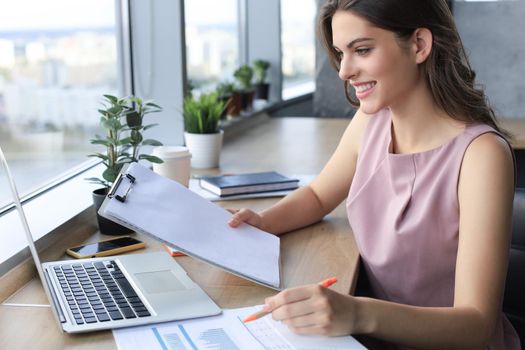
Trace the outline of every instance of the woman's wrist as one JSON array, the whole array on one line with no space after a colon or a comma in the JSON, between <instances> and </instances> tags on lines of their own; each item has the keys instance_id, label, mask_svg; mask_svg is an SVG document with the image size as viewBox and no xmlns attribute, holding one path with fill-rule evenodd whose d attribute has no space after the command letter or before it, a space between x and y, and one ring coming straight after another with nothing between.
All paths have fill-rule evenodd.
<instances>
[{"instance_id":1,"label":"woman's wrist","mask_svg":"<svg viewBox=\"0 0 525 350\"><path fill-rule=\"evenodd\" d=\"M364 297L353 297L355 304L355 328L353 334L373 334L377 326L375 314L372 307L373 299Z\"/></svg>"},{"instance_id":2,"label":"woman's wrist","mask_svg":"<svg viewBox=\"0 0 525 350\"><path fill-rule=\"evenodd\" d=\"M268 218L265 214L267 210L264 210L258 213L260 220L260 224L259 228L264 231L272 234L277 235L276 233L272 231L271 225L268 225Z\"/></svg>"}]
</instances>

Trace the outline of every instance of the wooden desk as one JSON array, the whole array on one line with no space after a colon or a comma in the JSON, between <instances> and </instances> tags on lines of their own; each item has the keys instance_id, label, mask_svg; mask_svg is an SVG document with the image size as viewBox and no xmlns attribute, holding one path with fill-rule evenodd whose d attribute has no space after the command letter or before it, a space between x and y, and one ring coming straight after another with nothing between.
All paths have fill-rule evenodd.
<instances>
[{"instance_id":1,"label":"wooden desk","mask_svg":"<svg viewBox=\"0 0 525 350\"><path fill-rule=\"evenodd\" d=\"M224 145L221 162L221 172L233 172L275 170L289 174L305 174L318 173L336 146L349 120L297 118L267 119L259 125L242 134L231 139ZM282 236L283 281L286 287L315 283L334 274L340 279L332 288L344 293L350 293L358 262L358 253L347 221L344 202L320 223ZM111 331L102 331L88 334L72 335L62 333L58 328L49 308L19 307L0 305L0 349L116 349ZM178 261L188 273L191 278L201 286L220 307L227 308L240 307L263 303L263 298L275 294L273 290L260 286L188 257L177 257ZM47 304L39 280L34 278L9 299L7 303ZM221 206L234 208L249 207L258 210L271 206L277 199L266 199L220 202ZM146 241L149 252L163 249L156 241L138 234L138 238ZM95 231L88 239L79 239L77 243L98 241L104 237ZM56 254L61 255L65 246L51 248ZM88 213L88 220L95 221L93 213ZM52 260L54 253L47 253Z\"/></svg>"}]
</instances>

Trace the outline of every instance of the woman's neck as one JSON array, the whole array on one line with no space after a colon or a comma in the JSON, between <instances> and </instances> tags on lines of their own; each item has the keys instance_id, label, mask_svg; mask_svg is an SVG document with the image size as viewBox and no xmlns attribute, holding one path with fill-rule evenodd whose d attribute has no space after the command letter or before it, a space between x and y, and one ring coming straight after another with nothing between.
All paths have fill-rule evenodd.
<instances>
[{"instance_id":1,"label":"woman's neck","mask_svg":"<svg viewBox=\"0 0 525 350\"><path fill-rule=\"evenodd\" d=\"M431 94L429 89L422 83L419 87L413 90L410 96L406 96L403 102L390 107L392 123L392 145L394 153L417 153L435 148L445 143L462 132L466 124L452 118L444 111L436 105Z\"/></svg>"}]
</instances>

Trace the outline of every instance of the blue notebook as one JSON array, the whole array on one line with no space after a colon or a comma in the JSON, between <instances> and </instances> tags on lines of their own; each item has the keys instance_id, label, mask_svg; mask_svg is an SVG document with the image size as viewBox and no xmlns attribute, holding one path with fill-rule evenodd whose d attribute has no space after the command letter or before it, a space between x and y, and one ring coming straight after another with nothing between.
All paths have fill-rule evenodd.
<instances>
[{"instance_id":1,"label":"blue notebook","mask_svg":"<svg viewBox=\"0 0 525 350\"><path fill-rule=\"evenodd\" d=\"M294 189L298 187L299 179L288 177L273 171L274 172L267 172L251 173L235 175L227 175L204 177L200 178L200 186L205 189L219 196L224 196L274 191Z\"/></svg>"}]
</instances>

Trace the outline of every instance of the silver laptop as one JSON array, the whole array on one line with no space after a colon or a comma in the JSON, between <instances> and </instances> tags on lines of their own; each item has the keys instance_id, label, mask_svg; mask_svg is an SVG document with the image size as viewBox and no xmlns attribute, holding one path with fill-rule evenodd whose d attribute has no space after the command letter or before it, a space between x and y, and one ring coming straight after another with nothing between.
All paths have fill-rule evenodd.
<instances>
[{"instance_id":1,"label":"silver laptop","mask_svg":"<svg viewBox=\"0 0 525 350\"><path fill-rule=\"evenodd\" d=\"M5 169L12 193L27 239L29 247L49 302L61 329L69 333L83 332L133 326L220 314L221 310L197 284L193 282L169 254L165 252L125 255L110 257L60 261L41 263L26 218L15 183L2 150L0 146L0 158Z\"/></svg>"}]
</instances>

